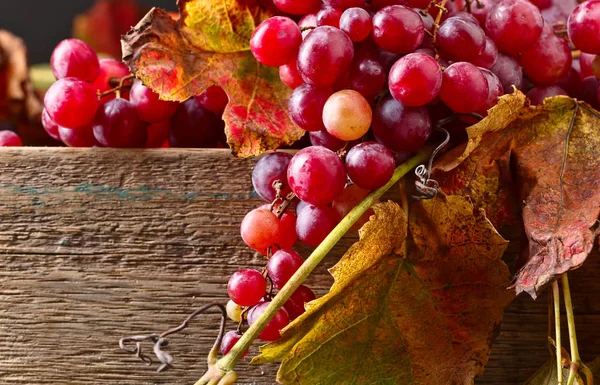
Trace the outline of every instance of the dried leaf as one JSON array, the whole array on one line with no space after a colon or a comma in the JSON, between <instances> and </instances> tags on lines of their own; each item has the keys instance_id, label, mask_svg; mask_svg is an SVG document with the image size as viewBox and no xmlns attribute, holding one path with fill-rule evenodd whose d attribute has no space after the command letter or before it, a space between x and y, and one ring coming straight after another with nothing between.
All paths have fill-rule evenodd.
<instances>
[{"instance_id":1,"label":"dried leaf","mask_svg":"<svg viewBox=\"0 0 600 385\"><path fill-rule=\"evenodd\" d=\"M204 7L212 3L216 8L210 12L220 12L215 2L192 0L180 2L185 8L184 17L175 22L165 11L154 9L131 31L123 38L124 60L141 80L165 99L180 101L199 94L213 84L218 84L227 92L230 101L224 113L228 142L235 155L242 157L257 155L265 151L292 143L302 137L304 131L293 124L287 113L287 102L291 91L280 82L277 68L266 67L258 63L249 51L248 40L241 46L239 33L248 33L250 22L249 11L256 23L268 13L260 3L243 12L239 8L238 1L230 1L223 3L228 9L227 14L231 20L235 20L235 28L224 24L222 16L218 26L190 31L190 26L202 25L203 20L197 7ZM216 51L229 51L235 47L239 48L239 52L224 53L208 52L204 48L212 47ZM240 17L234 18L232 12Z\"/></svg>"},{"instance_id":2,"label":"dried leaf","mask_svg":"<svg viewBox=\"0 0 600 385\"><path fill-rule=\"evenodd\" d=\"M407 215L394 202L375 206L375 215L361 230L359 240L331 271L335 281L329 293L307 305L307 312L285 329L280 340L262 348L262 354L252 361L256 364L282 360L277 380L285 384L350 384L385 383L434 385L452 383L469 384L488 360L494 329L501 320L503 308L513 299L513 293L505 289L510 279L508 269L500 259L507 244L481 212L476 210L463 198L455 196L441 197L416 203L411 208L410 230L413 240L407 242Z\"/></svg>"},{"instance_id":3,"label":"dried leaf","mask_svg":"<svg viewBox=\"0 0 600 385\"><path fill-rule=\"evenodd\" d=\"M515 285L518 293L525 291L535 298L538 291L555 277L581 265L591 250L598 232L596 224L600 214L600 190L596 187L600 176L600 114L587 105L566 97L548 98L543 106L522 108L518 119L504 129L485 136L478 147L457 167L446 173L439 171L434 175L446 193L468 195L478 207L483 207L495 226L501 226L522 213L524 227L529 243L527 263L518 274ZM452 159L442 159L442 164L452 164Z\"/></svg>"}]
</instances>

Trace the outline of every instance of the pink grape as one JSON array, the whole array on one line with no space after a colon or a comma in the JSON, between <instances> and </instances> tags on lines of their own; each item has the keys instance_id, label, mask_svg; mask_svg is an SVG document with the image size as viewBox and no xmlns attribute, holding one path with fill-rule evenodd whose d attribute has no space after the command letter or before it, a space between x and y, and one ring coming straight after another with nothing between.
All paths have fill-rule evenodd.
<instances>
[{"instance_id":1,"label":"pink grape","mask_svg":"<svg viewBox=\"0 0 600 385\"><path fill-rule=\"evenodd\" d=\"M327 131L333 136L344 141L350 141L359 139L366 134L371 125L372 119L372 111L369 102L359 92L352 90L343 90L335 93L329 97L323 108L323 122Z\"/></svg>"},{"instance_id":2,"label":"pink grape","mask_svg":"<svg viewBox=\"0 0 600 385\"><path fill-rule=\"evenodd\" d=\"M129 100L142 120L149 123L153 123L168 120L176 111L179 105L179 103L168 101L160 100L159 95L144 85L139 80L134 82L130 92Z\"/></svg>"},{"instance_id":3,"label":"pink grape","mask_svg":"<svg viewBox=\"0 0 600 385\"><path fill-rule=\"evenodd\" d=\"M525 0L505 0L497 3L489 12L487 16L485 26L487 34L496 44L500 50L511 54L515 54L530 49L540 37L543 29L544 21L540 12L536 6Z\"/></svg>"},{"instance_id":4,"label":"pink grape","mask_svg":"<svg viewBox=\"0 0 600 385\"><path fill-rule=\"evenodd\" d=\"M593 76L592 65L593 62L595 58L595 55L586 53L581 53L579 60L580 66L580 73L581 79L584 79L590 76Z\"/></svg>"},{"instance_id":5,"label":"pink grape","mask_svg":"<svg viewBox=\"0 0 600 385\"><path fill-rule=\"evenodd\" d=\"M258 303L266 293L267 284L265 279L259 271L252 269L245 269L235 272L229 279L227 288L230 299L240 306L252 306Z\"/></svg>"},{"instance_id":6,"label":"pink grape","mask_svg":"<svg viewBox=\"0 0 600 385\"><path fill-rule=\"evenodd\" d=\"M528 92L527 96L530 100L532 105L539 105L543 104L544 99L550 97L558 96L559 95L563 95L568 96L566 91L560 87L555 85L548 86L541 86L535 87Z\"/></svg>"},{"instance_id":7,"label":"pink grape","mask_svg":"<svg viewBox=\"0 0 600 385\"><path fill-rule=\"evenodd\" d=\"M212 85L199 95L195 97L200 106L212 112L218 116L222 115L226 107L229 102L229 98L227 94L224 89L216 85Z\"/></svg>"},{"instance_id":8,"label":"pink grape","mask_svg":"<svg viewBox=\"0 0 600 385\"><path fill-rule=\"evenodd\" d=\"M279 235L272 247L272 252L275 252L280 249L288 249L294 246L297 240L297 235L295 230L297 218L295 214L290 210L285 210L279 219ZM270 208L271 204L266 204L259 207L259 209L263 209L271 211ZM267 255L268 249L257 250L264 255ZM274 214L280 205L276 204L273 209Z\"/></svg>"},{"instance_id":9,"label":"pink grape","mask_svg":"<svg viewBox=\"0 0 600 385\"><path fill-rule=\"evenodd\" d=\"M100 143L96 139L94 135L92 126L90 124L89 126L81 127L77 129L71 129L58 126L58 131L60 139L63 143L70 147L102 147Z\"/></svg>"},{"instance_id":10,"label":"pink grape","mask_svg":"<svg viewBox=\"0 0 600 385\"><path fill-rule=\"evenodd\" d=\"M354 54L354 50L351 39L342 31L336 28L328 26L321 26L312 30L306 37L302 43L298 55L298 69L304 80L309 84L320 87L328 87L334 84L339 77L349 68Z\"/></svg>"},{"instance_id":11,"label":"pink grape","mask_svg":"<svg viewBox=\"0 0 600 385\"><path fill-rule=\"evenodd\" d=\"M564 40L552 34L541 38L534 44L532 48L521 53L521 64L525 73L537 85L550 85L555 83L567 74L572 65L572 56L568 43Z\"/></svg>"},{"instance_id":12,"label":"pink grape","mask_svg":"<svg viewBox=\"0 0 600 385\"><path fill-rule=\"evenodd\" d=\"M590 0L582 3L577 6L570 15L568 21L568 34L570 39L577 48L583 52L594 54L600 54L600 1L594 0Z\"/></svg>"},{"instance_id":13,"label":"pink grape","mask_svg":"<svg viewBox=\"0 0 600 385\"><path fill-rule=\"evenodd\" d=\"M484 51L486 43L486 37L484 32L476 22L468 21L459 17L451 17L442 23L438 30L437 39L437 43L440 48L443 55L453 61L473 61Z\"/></svg>"},{"instance_id":14,"label":"pink grape","mask_svg":"<svg viewBox=\"0 0 600 385\"><path fill-rule=\"evenodd\" d=\"M346 187L341 195L336 198L332 203L332 207L338 214L339 218L343 218L356 206L371 192L367 189L363 189L354 184ZM358 231L363 225L369 221L370 216L374 215L374 210L368 209L351 228L354 231Z\"/></svg>"},{"instance_id":15,"label":"pink grape","mask_svg":"<svg viewBox=\"0 0 600 385\"><path fill-rule=\"evenodd\" d=\"M317 26L329 26L337 28L341 27L340 26L340 22L342 11L336 8L332 7L325 7L319 11L316 16L316 22Z\"/></svg>"},{"instance_id":16,"label":"pink grape","mask_svg":"<svg viewBox=\"0 0 600 385\"><path fill-rule=\"evenodd\" d=\"M0 133L0 147L19 147L23 145L23 143L20 137L15 132L8 130L1 130Z\"/></svg>"},{"instance_id":17,"label":"pink grape","mask_svg":"<svg viewBox=\"0 0 600 385\"><path fill-rule=\"evenodd\" d=\"M275 252L268 261L266 268L270 278L277 289L281 289L297 271L303 263L302 257L296 252L290 249L282 249Z\"/></svg>"},{"instance_id":18,"label":"pink grape","mask_svg":"<svg viewBox=\"0 0 600 385\"><path fill-rule=\"evenodd\" d=\"M47 91L44 98L44 105L50 117L60 126L74 129L88 125L94 117L98 108L98 100L95 89L86 82L74 78L63 78L54 83Z\"/></svg>"},{"instance_id":19,"label":"pink grape","mask_svg":"<svg viewBox=\"0 0 600 385\"><path fill-rule=\"evenodd\" d=\"M522 68L515 59L505 54L499 53L496 63L489 69L500 79L505 93L512 93L513 89L513 85L518 89L523 89L523 75Z\"/></svg>"},{"instance_id":20,"label":"pink grape","mask_svg":"<svg viewBox=\"0 0 600 385\"><path fill-rule=\"evenodd\" d=\"M504 93L502 85L498 77L492 72L483 68L479 68L487 80L488 88L488 96L484 105L479 111L480 114L484 116L487 115L487 110L488 110L497 104L498 100Z\"/></svg>"},{"instance_id":21,"label":"pink grape","mask_svg":"<svg viewBox=\"0 0 600 385\"><path fill-rule=\"evenodd\" d=\"M45 108L44 108L42 112L42 124L45 130L48 134L51 137L56 140L60 140L60 136L58 132L58 127L59 127L52 119L49 115Z\"/></svg>"},{"instance_id":22,"label":"pink grape","mask_svg":"<svg viewBox=\"0 0 600 385\"><path fill-rule=\"evenodd\" d=\"M294 155L290 163L287 174L289 185L294 193L302 200L309 203L317 205L324 205L333 201L333 199L343 191L346 181L346 177L343 163L337 155L332 151L324 147L313 147L315 146L302 149Z\"/></svg>"},{"instance_id":23,"label":"pink grape","mask_svg":"<svg viewBox=\"0 0 600 385\"><path fill-rule=\"evenodd\" d=\"M371 18L368 12L361 8L354 7L346 9L342 14L340 20L340 29L346 33L350 37L353 42L359 42L367 38L371 34L372 26Z\"/></svg>"},{"instance_id":24,"label":"pink grape","mask_svg":"<svg viewBox=\"0 0 600 385\"><path fill-rule=\"evenodd\" d=\"M245 243L250 247L258 251L262 251L276 244L279 240L281 228L280 227L280 222L276 215L269 210L263 208L259 208L253 210L246 214L241 224L241 236Z\"/></svg>"},{"instance_id":25,"label":"pink grape","mask_svg":"<svg viewBox=\"0 0 600 385\"><path fill-rule=\"evenodd\" d=\"M401 5L391 5L380 10L372 17L373 29L373 36L376 44L383 49L390 52L400 54L409 53L418 48L425 36L423 20L414 10Z\"/></svg>"},{"instance_id":26,"label":"pink grape","mask_svg":"<svg viewBox=\"0 0 600 385\"><path fill-rule=\"evenodd\" d=\"M431 120L428 111L422 107L409 107L402 104L394 99L390 97L380 101L374 110L372 127L374 135L378 142L382 144L389 149L396 152L413 152L421 148L425 143L431 134L432 126Z\"/></svg>"},{"instance_id":27,"label":"pink grape","mask_svg":"<svg viewBox=\"0 0 600 385\"><path fill-rule=\"evenodd\" d=\"M423 106L432 102L438 95L441 89L442 83L442 72L440 66L434 58L421 53L411 53L398 60L391 68L388 81L390 92L395 99L405 105L414 107Z\"/></svg>"},{"instance_id":28,"label":"pink grape","mask_svg":"<svg viewBox=\"0 0 600 385\"><path fill-rule=\"evenodd\" d=\"M301 128L308 131L318 131L326 129L323 123L323 109L326 102L333 93L332 89L328 87L318 88L308 84L304 84L295 89L288 102L288 108L289 114L293 122Z\"/></svg>"},{"instance_id":29,"label":"pink grape","mask_svg":"<svg viewBox=\"0 0 600 385\"><path fill-rule=\"evenodd\" d=\"M295 58L292 61L279 67L279 72L280 80L287 86L292 89L295 89L300 86L304 83L304 81L301 75L298 70L297 66L297 62Z\"/></svg>"},{"instance_id":30,"label":"pink grape","mask_svg":"<svg viewBox=\"0 0 600 385\"><path fill-rule=\"evenodd\" d=\"M97 54L89 44L77 39L67 39L62 41L55 47L50 60L50 65L53 73L56 79L61 79L71 77L88 82L95 80L99 73L99 63Z\"/></svg>"},{"instance_id":31,"label":"pink grape","mask_svg":"<svg viewBox=\"0 0 600 385\"><path fill-rule=\"evenodd\" d=\"M250 49L258 61L267 66L280 66L285 64L292 60L297 54L302 38L300 29L296 23L289 18L281 16L276 16L267 19L257 26L250 39Z\"/></svg>"},{"instance_id":32,"label":"pink grape","mask_svg":"<svg viewBox=\"0 0 600 385\"><path fill-rule=\"evenodd\" d=\"M318 11L321 4L321 0L273 0L273 2L277 8L286 13L294 15L303 15Z\"/></svg>"},{"instance_id":33,"label":"pink grape","mask_svg":"<svg viewBox=\"0 0 600 385\"><path fill-rule=\"evenodd\" d=\"M442 85L440 92L440 96L443 102L455 112L460 113L468 113L478 111L483 108L488 97L489 89L486 78L480 70L472 64L465 62L459 62L451 65L444 71Z\"/></svg>"},{"instance_id":34,"label":"pink grape","mask_svg":"<svg viewBox=\"0 0 600 385\"><path fill-rule=\"evenodd\" d=\"M314 293L311 289L304 285L300 285L284 305L284 307L288 313L290 320L294 320L305 312L305 304L312 301L316 299L316 295Z\"/></svg>"},{"instance_id":35,"label":"pink grape","mask_svg":"<svg viewBox=\"0 0 600 385\"><path fill-rule=\"evenodd\" d=\"M282 152L273 152L262 157L255 166L252 173L252 183L255 190L261 198L268 202L272 202L276 196L276 192L272 185L274 181L279 180L283 183L282 196L284 197L291 192L287 182L287 170L293 155Z\"/></svg>"},{"instance_id":36,"label":"pink grape","mask_svg":"<svg viewBox=\"0 0 600 385\"><path fill-rule=\"evenodd\" d=\"M336 211L332 208L328 206L321 206L309 205L302 210L298 215L296 226L296 232L300 241L309 246L313 247L317 247L336 226L339 222L340 219Z\"/></svg>"},{"instance_id":37,"label":"pink grape","mask_svg":"<svg viewBox=\"0 0 600 385\"><path fill-rule=\"evenodd\" d=\"M271 320L261 332L258 337L264 341L272 342L280 338L280 330L286 327L289 323L289 316L287 312L284 308L280 308ZM265 301L253 307L248 314L248 324L251 326L264 312L269 305L271 301Z\"/></svg>"},{"instance_id":38,"label":"pink grape","mask_svg":"<svg viewBox=\"0 0 600 385\"><path fill-rule=\"evenodd\" d=\"M479 67L489 69L497 62L499 52L494 42L486 36L486 41L484 50L475 58L470 62Z\"/></svg>"},{"instance_id":39,"label":"pink grape","mask_svg":"<svg viewBox=\"0 0 600 385\"><path fill-rule=\"evenodd\" d=\"M99 93L103 93L118 86L120 80L130 74L129 68L121 62L114 59L107 58L99 60L99 73L96 79L90 83ZM115 92L105 96L100 100L103 102L114 99L116 96ZM122 97L127 98L128 96L128 90L122 94Z\"/></svg>"},{"instance_id":40,"label":"pink grape","mask_svg":"<svg viewBox=\"0 0 600 385\"><path fill-rule=\"evenodd\" d=\"M376 189L386 184L393 175L395 167L395 162L393 154L384 146L375 142L363 142L352 148L348 153L346 157L346 165L347 173L351 180L358 186L365 189L372 190Z\"/></svg>"},{"instance_id":41,"label":"pink grape","mask_svg":"<svg viewBox=\"0 0 600 385\"><path fill-rule=\"evenodd\" d=\"M320 131L314 131L309 133L310 137L311 144L314 146L322 146L327 148L333 151L337 151L341 149L345 146L346 142L335 137L330 134L325 130Z\"/></svg>"},{"instance_id":42,"label":"pink grape","mask_svg":"<svg viewBox=\"0 0 600 385\"><path fill-rule=\"evenodd\" d=\"M352 64L346 80L346 87L359 92L366 98L373 96L380 92L384 86L386 81L386 73L384 68L378 61L364 57L363 59L355 60Z\"/></svg>"},{"instance_id":43,"label":"pink grape","mask_svg":"<svg viewBox=\"0 0 600 385\"><path fill-rule=\"evenodd\" d=\"M95 138L101 145L106 147L129 148L144 148L147 140L147 132L144 124L139 118L135 108L130 102L124 99L118 98L109 101L100 106L93 123L93 129Z\"/></svg>"},{"instance_id":44,"label":"pink grape","mask_svg":"<svg viewBox=\"0 0 600 385\"><path fill-rule=\"evenodd\" d=\"M228 331L223 337L221 343L220 350L222 355L226 355L233 347L239 340L243 336L236 331ZM241 358L243 358L247 355L248 351L247 349L242 355Z\"/></svg>"}]
</instances>

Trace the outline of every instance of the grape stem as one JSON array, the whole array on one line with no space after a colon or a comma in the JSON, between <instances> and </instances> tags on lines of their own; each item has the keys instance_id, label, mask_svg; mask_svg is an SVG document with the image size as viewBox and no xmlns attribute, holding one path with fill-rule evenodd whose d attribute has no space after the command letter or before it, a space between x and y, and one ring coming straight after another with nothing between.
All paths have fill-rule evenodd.
<instances>
[{"instance_id":1,"label":"grape stem","mask_svg":"<svg viewBox=\"0 0 600 385\"><path fill-rule=\"evenodd\" d=\"M561 330L560 303L560 296L558 282L554 281L552 284L552 294L554 306L555 335L555 344L557 364L557 385L563 385L562 370L562 353Z\"/></svg>"},{"instance_id":2,"label":"grape stem","mask_svg":"<svg viewBox=\"0 0 600 385\"><path fill-rule=\"evenodd\" d=\"M438 12L434 23L433 38L433 42L434 46L435 46L437 39L437 33L439 28L443 13L447 11L445 7L446 3L447 5L448 0L442 0L440 4L435 3L437 8L438 6ZM435 59L438 60L439 58L439 53L436 46L436 55Z\"/></svg>"},{"instance_id":3,"label":"grape stem","mask_svg":"<svg viewBox=\"0 0 600 385\"><path fill-rule=\"evenodd\" d=\"M566 311L569 335L571 358L571 362L568 380L567 381L567 385L573 385L581 363L576 334L574 316L569 283L568 276L566 272L561 278L564 299Z\"/></svg>"},{"instance_id":4,"label":"grape stem","mask_svg":"<svg viewBox=\"0 0 600 385\"><path fill-rule=\"evenodd\" d=\"M131 74L124 77L119 80L119 84L117 86L102 93L98 92L98 98L100 99L113 93L116 93L116 97L119 98L121 97L120 93L123 88L130 86L125 84L128 80L135 78L135 75Z\"/></svg>"},{"instance_id":5,"label":"grape stem","mask_svg":"<svg viewBox=\"0 0 600 385\"><path fill-rule=\"evenodd\" d=\"M396 168L392 177L388 183L370 194L351 211L331 232L312 253L299 269L273 299L265 311L249 328L232 348L229 353L216 362L216 366L223 376L232 371L241 357L277 312L337 243L354 224L376 201L405 175L418 165L428 160L430 154L430 150L423 150ZM211 384L206 375L194 384L201 385Z\"/></svg>"}]
</instances>

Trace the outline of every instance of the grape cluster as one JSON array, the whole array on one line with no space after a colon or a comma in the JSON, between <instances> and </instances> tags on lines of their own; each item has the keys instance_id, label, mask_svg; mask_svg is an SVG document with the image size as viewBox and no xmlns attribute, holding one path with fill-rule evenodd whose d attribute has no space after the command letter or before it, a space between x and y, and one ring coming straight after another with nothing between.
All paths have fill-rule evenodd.
<instances>
[{"instance_id":1,"label":"grape cluster","mask_svg":"<svg viewBox=\"0 0 600 385\"><path fill-rule=\"evenodd\" d=\"M214 147L225 145L224 126L221 116L228 102L228 97L222 88L215 86L208 88L205 92L182 103L160 100L159 96L133 77L126 65L119 61L108 58L99 60L96 52L85 42L75 39L66 39L55 47L50 62L53 73L57 80L45 93L42 123L47 133L53 138L71 147L109 147L132 148L183 147Z\"/></svg>"}]
</instances>

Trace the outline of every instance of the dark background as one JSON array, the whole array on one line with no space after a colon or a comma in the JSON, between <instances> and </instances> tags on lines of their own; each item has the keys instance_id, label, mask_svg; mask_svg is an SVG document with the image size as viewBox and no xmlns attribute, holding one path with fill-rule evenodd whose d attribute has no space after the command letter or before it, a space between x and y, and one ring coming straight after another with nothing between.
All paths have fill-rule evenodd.
<instances>
[{"instance_id":1,"label":"dark background","mask_svg":"<svg viewBox=\"0 0 600 385\"><path fill-rule=\"evenodd\" d=\"M72 21L74 16L85 11L93 4L94 0L0 0L0 28L8 30L24 39L29 51L30 63L47 63L53 50L57 43L66 38L71 36ZM176 11L176 0L137 0L142 4L159 7L172 11Z\"/></svg>"}]
</instances>

